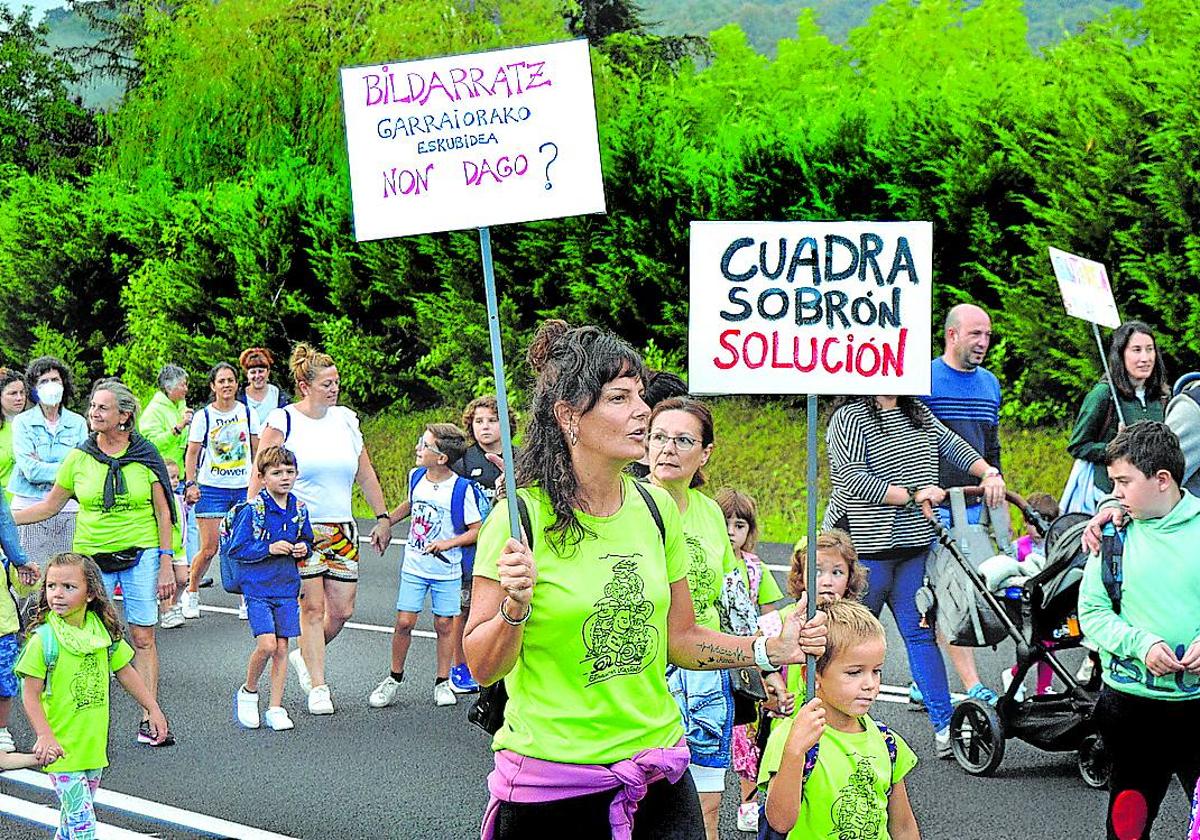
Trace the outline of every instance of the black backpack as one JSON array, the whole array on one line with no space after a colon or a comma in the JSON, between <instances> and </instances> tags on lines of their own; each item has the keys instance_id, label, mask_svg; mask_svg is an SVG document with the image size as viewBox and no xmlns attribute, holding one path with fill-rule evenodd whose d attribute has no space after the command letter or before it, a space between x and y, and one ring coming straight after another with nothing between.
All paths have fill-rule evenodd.
<instances>
[{"instance_id":1,"label":"black backpack","mask_svg":"<svg viewBox=\"0 0 1200 840\"><path fill-rule=\"evenodd\" d=\"M503 678L495 683L481 688L475 702L468 713L468 721L490 735L494 735L503 724L508 695ZM665 526L660 512L649 491L639 482L634 482L635 487L645 503L657 527L662 541L665 547ZM526 501L516 493L518 512L521 526L528 538L531 551L534 546L535 540Z\"/></svg>"}]
</instances>

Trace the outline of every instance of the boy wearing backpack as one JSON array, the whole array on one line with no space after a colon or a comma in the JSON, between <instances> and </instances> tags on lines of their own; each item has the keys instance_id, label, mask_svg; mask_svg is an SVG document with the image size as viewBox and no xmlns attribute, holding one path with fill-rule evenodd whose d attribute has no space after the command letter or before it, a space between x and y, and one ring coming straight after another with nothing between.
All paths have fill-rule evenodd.
<instances>
[{"instance_id":1,"label":"boy wearing backpack","mask_svg":"<svg viewBox=\"0 0 1200 840\"><path fill-rule=\"evenodd\" d=\"M258 452L255 468L265 487L254 499L240 505L229 513L221 545L223 562L222 571L226 590L243 592L250 628L256 644L248 663L246 681L235 693L236 720L247 729L260 727L257 683L269 659L271 666L269 705L264 717L269 728L278 731L293 729L293 723L282 703L286 677L289 640L300 636L298 600L301 582L297 565L307 559L313 550L314 537L306 506L291 491L298 475L296 455L281 446L269 446Z\"/></svg>"},{"instance_id":2,"label":"boy wearing backpack","mask_svg":"<svg viewBox=\"0 0 1200 840\"><path fill-rule=\"evenodd\" d=\"M760 764L759 786L766 785L767 795L759 836L768 840L851 837L869 837L881 840L919 840L920 832L906 792L904 779L917 762L916 756L900 736L868 717L869 708L879 692L886 647L884 628L865 605L841 598L825 606L828 634L825 652L817 661L816 697L804 705L793 718L775 724Z\"/></svg>"},{"instance_id":3,"label":"boy wearing backpack","mask_svg":"<svg viewBox=\"0 0 1200 840\"><path fill-rule=\"evenodd\" d=\"M1200 559L1195 548L1200 542L1200 499L1180 489L1185 464L1178 437L1163 423L1141 421L1119 432L1106 448L1107 470L1128 524L1123 537L1106 535L1101 554L1089 558L1079 593L1079 615L1082 631L1100 648L1103 687L1093 715L1112 765L1106 835L1110 838L1147 838L1172 777L1177 776L1190 797L1200 775Z\"/></svg>"},{"instance_id":4,"label":"boy wearing backpack","mask_svg":"<svg viewBox=\"0 0 1200 840\"><path fill-rule=\"evenodd\" d=\"M436 706L456 705L457 698L448 679L454 647L453 622L461 610L460 592L465 548L472 554L482 519L479 486L453 472L449 466L461 458L469 445L466 434L457 426L449 423L428 424L415 449L416 468L409 474L409 498L388 515L393 524L411 515L411 524L401 566L389 675L383 679L369 697L369 706L380 709L393 704L401 681L412 632L427 596L431 596L437 642L437 670L433 693Z\"/></svg>"}]
</instances>

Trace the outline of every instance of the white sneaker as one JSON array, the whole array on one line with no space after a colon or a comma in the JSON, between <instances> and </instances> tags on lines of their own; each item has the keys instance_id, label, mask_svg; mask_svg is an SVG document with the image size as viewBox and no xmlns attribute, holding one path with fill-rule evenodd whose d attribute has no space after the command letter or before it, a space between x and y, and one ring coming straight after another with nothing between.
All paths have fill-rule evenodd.
<instances>
[{"instance_id":1,"label":"white sneaker","mask_svg":"<svg viewBox=\"0 0 1200 840\"><path fill-rule=\"evenodd\" d=\"M368 701L371 708L383 708L389 706L395 701L396 695L401 684L389 674L378 685L371 694Z\"/></svg>"},{"instance_id":2,"label":"white sneaker","mask_svg":"<svg viewBox=\"0 0 1200 840\"><path fill-rule=\"evenodd\" d=\"M182 626L185 622L185 618L180 604L177 603L172 605L163 612L160 623L160 627L164 629L173 629Z\"/></svg>"},{"instance_id":3,"label":"white sneaker","mask_svg":"<svg viewBox=\"0 0 1200 840\"><path fill-rule=\"evenodd\" d=\"M241 620L248 620L248 610L246 601L244 596L242 596L238 610L238 618Z\"/></svg>"},{"instance_id":4,"label":"white sneaker","mask_svg":"<svg viewBox=\"0 0 1200 840\"><path fill-rule=\"evenodd\" d=\"M16 751L15 743L8 728L0 728L0 753L11 753Z\"/></svg>"},{"instance_id":5,"label":"white sneaker","mask_svg":"<svg viewBox=\"0 0 1200 840\"><path fill-rule=\"evenodd\" d=\"M448 679L435 685L433 692L434 701L437 706L457 705L457 696L453 691Z\"/></svg>"},{"instance_id":6,"label":"white sneaker","mask_svg":"<svg viewBox=\"0 0 1200 840\"><path fill-rule=\"evenodd\" d=\"M260 727L259 700L257 692L249 692L243 684L236 693L235 702L236 717L239 724L248 729L256 729Z\"/></svg>"},{"instance_id":7,"label":"white sneaker","mask_svg":"<svg viewBox=\"0 0 1200 840\"><path fill-rule=\"evenodd\" d=\"M294 669L299 683L302 689L307 694L311 694L313 687L310 674L303 658L302 651L298 648L289 653L288 657L289 661Z\"/></svg>"},{"instance_id":8,"label":"white sneaker","mask_svg":"<svg viewBox=\"0 0 1200 840\"><path fill-rule=\"evenodd\" d=\"M757 802L747 802L739 805L737 815L737 830L745 832L757 832L759 823L759 806Z\"/></svg>"},{"instance_id":9,"label":"white sneaker","mask_svg":"<svg viewBox=\"0 0 1200 840\"><path fill-rule=\"evenodd\" d=\"M1014 676L1009 668L1004 668L1001 673L1001 679L1003 687L1005 693L1007 693L1013 680ZM1023 702L1026 696L1026 690L1023 682L1015 693L1013 699L1017 702Z\"/></svg>"},{"instance_id":10,"label":"white sneaker","mask_svg":"<svg viewBox=\"0 0 1200 840\"><path fill-rule=\"evenodd\" d=\"M953 751L950 734L950 728L948 726L936 732L934 738L935 754L938 759L948 759L953 758Z\"/></svg>"},{"instance_id":11,"label":"white sneaker","mask_svg":"<svg viewBox=\"0 0 1200 840\"><path fill-rule=\"evenodd\" d=\"M180 603L182 615L185 619L197 619L201 616L200 607L199 596L198 592L185 591Z\"/></svg>"},{"instance_id":12,"label":"white sneaker","mask_svg":"<svg viewBox=\"0 0 1200 840\"><path fill-rule=\"evenodd\" d=\"M308 710L311 715L329 715L333 714L335 710L332 701L329 688L326 684L319 686L314 686L308 694Z\"/></svg>"},{"instance_id":13,"label":"white sneaker","mask_svg":"<svg viewBox=\"0 0 1200 840\"><path fill-rule=\"evenodd\" d=\"M274 731L284 731L294 729L294 724L285 708L281 707L269 707L264 716L266 724Z\"/></svg>"}]
</instances>

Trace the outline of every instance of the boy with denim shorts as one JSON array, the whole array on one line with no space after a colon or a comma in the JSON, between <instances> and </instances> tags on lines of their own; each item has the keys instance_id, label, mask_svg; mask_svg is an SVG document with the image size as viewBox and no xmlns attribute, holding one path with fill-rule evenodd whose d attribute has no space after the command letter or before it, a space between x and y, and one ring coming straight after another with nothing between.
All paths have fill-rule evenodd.
<instances>
[{"instance_id":1,"label":"boy with denim shorts","mask_svg":"<svg viewBox=\"0 0 1200 840\"><path fill-rule=\"evenodd\" d=\"M389 514L392 524L411 515L411 523L402 561L389 673L370 695L369 706L380 709L393 703L399 686L412 632L427 596L431 596L437 642L437 670L434 686L434 700L437 706L455 705L457 700L448 679L454 651L453 619L461 613L462 547L475 543L482 520L477 500L467 480L455 474L449 466L460 459L468 447L467 435L457 426L449 423L428 424L415 449L416 466L409 476L410 497ZM463 528L455 527L458 519Z\"/></svg>"},{"instance_id":2,"label":"boy with denim shorts","mask_svg":"<svg viewBox=\"0 0 1200 840\"><path fill-rule=\"evenodd\" d=\"M248 662L246 681L235 693L236 720L245 728L258 728L260 723L257 685L268 659L271 663L270 698L265 718L267 726L277 731L293 729L293 723L282 703L286 675L289 640L300 636L298 597L301 583L297 565L308 558L313 549L314 537L306 506L291 491L297 476L297 459L291 451L277 445L261 449L256 458L256 468L265 488L235 513L225 548L238 565L237 575L246 605L249 625L257 644Z\"/></svg>"},{"instance_id":3,"label":"boy with denim shorts","mask_svg":"<svg viewBox=\"0 0 1200 840\"><path fill-rule=\"evenodd\" d=\"M1200 554L1200 499L1181 490L1185 462L1177 435L1162 423L1140 421L1119 432L1106 448L1107 470L1128 523L1123 540L1110 537L1110 550L1088 560L1079 594L1079 617L1083 633L1097 645L1103 666L1103 686L1093 715L1112 765L1107 822L1107 838L1147 838L1173 775L1190 798L1200 775ZM1119 574L1114 561L1119 547L1121 560Z\"/></svg>"},{"instance_id":4,"label":"boy with denim shorts","mask_svg":"<svg viewBox=\"0 0 1200 840\"><path fill-rule=\"evenodd\" d=\"M13 522L6 497L0 488L0 586L5 591L0 591L0 753L13 753L16 747L8 728L13 701L18 694L19 682L13 670L21 648L19 634L22 627L17 606L17 596L25 596L34 592L39 575L38 565L29 560L19 540L17 529Z\"/></svg>"}]
</instances>

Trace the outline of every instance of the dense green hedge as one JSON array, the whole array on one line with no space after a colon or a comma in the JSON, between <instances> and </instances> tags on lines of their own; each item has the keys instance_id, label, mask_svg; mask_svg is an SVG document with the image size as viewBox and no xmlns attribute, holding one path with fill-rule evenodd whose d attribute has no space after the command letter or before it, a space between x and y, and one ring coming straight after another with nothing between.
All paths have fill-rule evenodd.
<instances>
[{"instance_id":1,"label":"dense green hedge","mask_svg":"<svg viewBox=\"0 0 1200 840\"><path fill-rule=\"evenodd\" d=\"M998 337L991 359L1007 390L1006 419L1021 427L1064 420L1100 371L1085 324L1064 316L1044 248L1056 245L1108 263L1123 313L1157 325L1172 371L1200 366L1200 235L1199 147L1200 9L1192 0L1148 0L1140 11L1120 10L1040 54L1030 51L1020 0L987 0L968 10L953 0L886 0L843 46L830 42L807 13L772 61L755 52L735 26L711 35L712 63L667 62L647 37L619 33L596 43L594 66L609 214L494 229L493 233L507 354L514 361L536 322L547 314L611 325L666 365L680 365L685 353L688 222L697 219L928 219L934 221L937 305L973 298L994 311ZM111 371L143 383L168 360L199 371L253 341L284 352L295 339L316 340L337 358L347 392L368 411L459 403L486 386L489 376L477 243L473 232L360 244L353 241L336 69L340 66L561 39L568 35L560 0L254 2L183 1L175 4L122 3L138 9L136 55L143 74L118 111L98 122L102 137L75 170L46 172L0 153L0 364L49 350L69 357L81 379Z\"/></svg>"}]
</instances>

